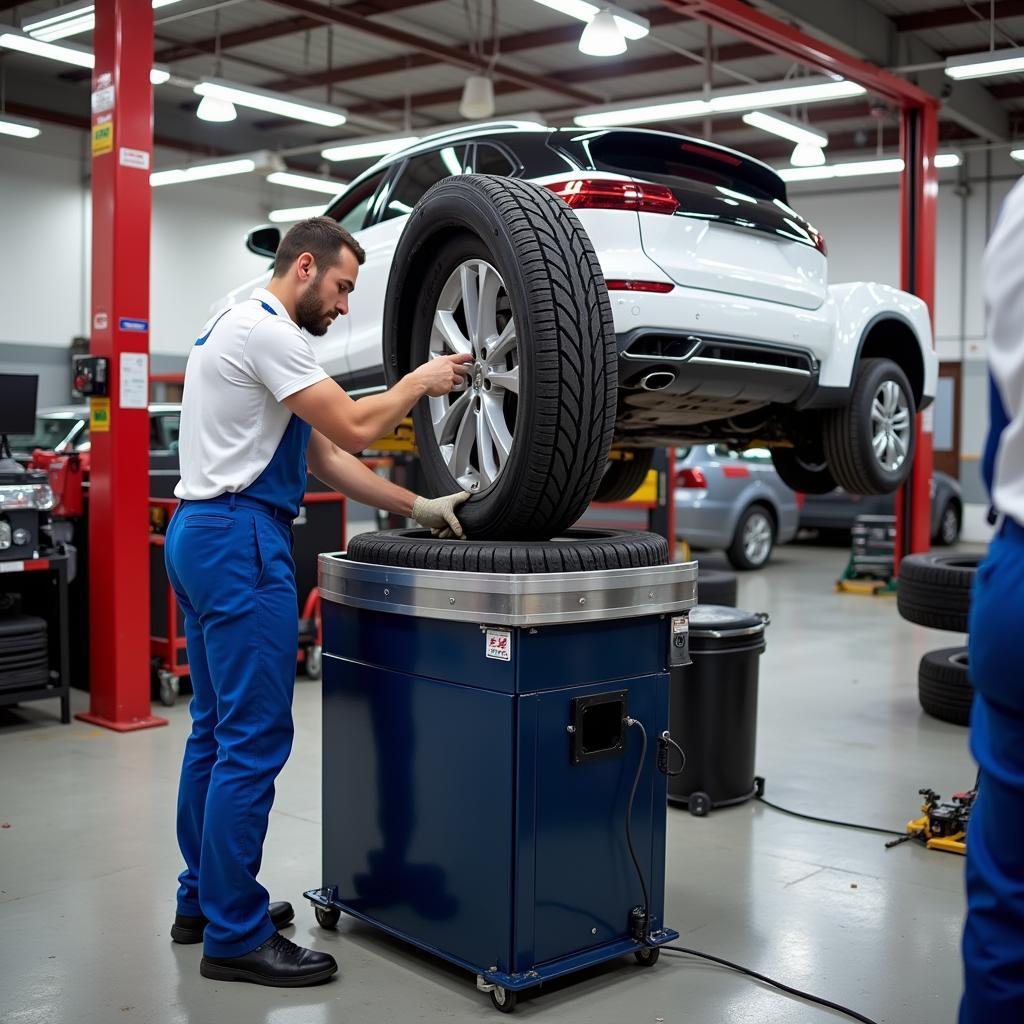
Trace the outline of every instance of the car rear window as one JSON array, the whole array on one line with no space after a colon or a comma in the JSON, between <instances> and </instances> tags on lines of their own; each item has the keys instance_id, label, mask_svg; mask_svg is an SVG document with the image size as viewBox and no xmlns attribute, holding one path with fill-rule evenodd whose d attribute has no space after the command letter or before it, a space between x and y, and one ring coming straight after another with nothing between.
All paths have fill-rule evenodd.
<instances>
[{"instance_id":1,"label":"car rear window","mask_svg":"<svg viewBox=\"0 0 1024 1024\"><path fill-rule=\"evenodd\" d=\"M772 170L739 154L709 146L698 140L677 136L631 131L613 130L594 135L567 139L570 148L579 156L582 148L593 170L630 174L671 187L684 187L689 182L697 181L757 198L786 201L785 184Z\"/></svg>"}]
</instances>

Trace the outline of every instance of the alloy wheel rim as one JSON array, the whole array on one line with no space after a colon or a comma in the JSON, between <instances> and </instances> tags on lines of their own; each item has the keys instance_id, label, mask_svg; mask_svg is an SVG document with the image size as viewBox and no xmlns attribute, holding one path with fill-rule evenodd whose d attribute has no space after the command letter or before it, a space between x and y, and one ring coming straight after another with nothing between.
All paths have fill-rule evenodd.
<instances>
[{"instance_id":1,"label":"alloy wheel rim","mask_svg":"<svg viewBox=\"0 0 1024 1024\"><path fill-rule=\"evenodd\" d=\"M440 293L434 315L429 346L429 359L450 354L470 354L473 358L466 383L455 388L448 396L429 398L429 408L435 439L450 473L461 487L476 495L491 489L506 467L512 450L519 403L520 369L518 338L506 287L498 271L486 261L474 258L461 263L450 275Z\"/></svg>"},{"instance_id":2,"label":"alloy wheel rim","mask_svg":"<svg viewBox=\"0 0 1024 1024\"><path fill-rule=\"evenodd\" d=\"M759 513L750 517L747 521L744 529L743 544L744 553L750 564L759 565L766 561L770 552L772 535L771 524L765 515Z\"/></svg>"},{"instance_id":3,"label":"alloy wheel rim","mask_svg":"<svg viewBox=\"0 0 1024 1024\"><path fill-rule=\"evenodd\" d=\"M882 382L873 400L871 410L872 434L872 446L875 456L882 468L888 472L897 472L906 460L910 450L911 416L909 401L905 392L897 381L889 379Z\"/></svg>"}]
</instances>

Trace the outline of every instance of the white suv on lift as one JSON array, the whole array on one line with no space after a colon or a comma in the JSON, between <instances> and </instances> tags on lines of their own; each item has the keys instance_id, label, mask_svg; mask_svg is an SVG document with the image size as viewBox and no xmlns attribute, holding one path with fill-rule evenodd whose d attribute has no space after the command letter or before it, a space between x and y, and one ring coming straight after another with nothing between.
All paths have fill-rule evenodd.
<instances>
[{"instance_id":1,"label":"white suv on lift","mask_svg":"<svg viewBox=\"0 0 1024 1024\"><path fill-rule=\"evenodd\" d=\"M653 448L715 442L738 448L768 446L781 478L800 492L826 493L838 483L854 494L894 491L907 476L915 448L915 414L934 399L937 371L928 311L921 299L874 282L829 285L825 239L789 205L785 184L771 168L741 153L695 139L658 131L554 129L514 122L475 126L426 138L364 172L324 211L352 231L368 253L350 310L315 345L325 368L355 395L383 387L415 362L445 351L473 351L476 376L467 394L425 403L415 423L427 474L438 489L456 483L499 506L524 486L511 467L543 410L543 359L535 354L538 313L525 301L534 257L546 261L552 314L577 327L587 322L586 250L596 255L611 308L590 308L596 325L578 349L589 358L604 331L614 335L610 390L601 372L592 382L571 359L562 358L560 392L584 420L597 406L609 405L614 446L600 449L601 469L588 496L610 501L628 495L644 476ZM558 239L562 205L535 202L537 189L513 184L516 179L544 187L571 207L586 237ZM250 250L271 255L280 237L276 228L260 228L249 235ZM506 231L480 222L480 209L493 206L510 226L505 255L496 239ZM495 184L471 188L466 175L509 178L503 190ZM488 518L493 535L530 534ZM226 301L242 299L262 278L238 288ZM551 487L566 488L565 472ZM574 349L563 337L562 356Z\"/></svg>"}]
</instances>

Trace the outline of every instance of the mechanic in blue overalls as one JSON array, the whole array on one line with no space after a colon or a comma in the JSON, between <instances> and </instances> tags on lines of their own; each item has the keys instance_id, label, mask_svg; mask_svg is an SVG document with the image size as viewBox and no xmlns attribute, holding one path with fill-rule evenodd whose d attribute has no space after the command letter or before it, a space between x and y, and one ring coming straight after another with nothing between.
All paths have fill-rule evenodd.
<instances>
[{"instance_id":1,"label":"mechanic in blue overalls","mask_svg":"<svg viewBox=\"0 0 1024 1024\"><path fill-rule=\"evenodd\" d=\"M990 431L982 469L998 519L997 534L976 574L969 621L969 667L975 693L971 719L971 748L980 768L978 794L968 827L966 871L968 911L963 940L965 990L960 1010L960 1024L999 1024L1024 1021L1024 648L1020 639L1024 630L1024 180L1009 193L985 254L984 283L987 309L990 380Z\"/></svg>"},{"instance_id":2,"label":"mechanic in blue overalls","mask_svg":"<svg viewBox=\"0 0 1024 1024\"><path fill-rule=\"evenodd\" d=\"M461 366L470 356L443 356L421 366L384 393L353 401L317 363L308 336L322 336L337 316L346 314L364 252L350 234L329 218L314 218L294 225L280 242L270 284L208 322L188 356L183 395L179 444L181 480L174 493L182 500L165 537L167 570L184 615L192 687L192 730L186 745L178 799L177 834L186 867L180 876L172 938L178 942L204 942L203 977L294 987L325 981L338 970L333 956L294 945L277 931L294 917L289 903L271 903L257 880L276 778L290 753L293 734L291 707L297 654L298 612L290 527L306 488L307 469L327 485L357 501L412 518L436 533L463 534L455 512L466 493L428 500L382 479L352 455L394 429L422 396L443 396L465 378Z\"/></svg>"}]
</instances>

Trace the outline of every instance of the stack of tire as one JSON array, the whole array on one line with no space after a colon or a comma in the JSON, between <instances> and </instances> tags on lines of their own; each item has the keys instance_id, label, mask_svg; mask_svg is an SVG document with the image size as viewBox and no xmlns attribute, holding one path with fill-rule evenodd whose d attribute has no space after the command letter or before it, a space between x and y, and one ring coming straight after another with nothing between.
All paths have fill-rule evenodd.
<instances>
[{"instance_id":1,"label":"stack of tire","mask_svg":"<svg viewBox=\"0 0 1024 1024\"><path fill-rule=\"evenodd\" d=\"M971 592L976 570L982 555L966 553L930 553L907 556L900 563L898 590L898 609L903 619L929 628L967 634ZM937 719L959 725L968 725L974 690L969 679L967 646L940 648L924 655L919 665L918 686L920 704L924 711Z\"/></svg>"}]
</instances>

